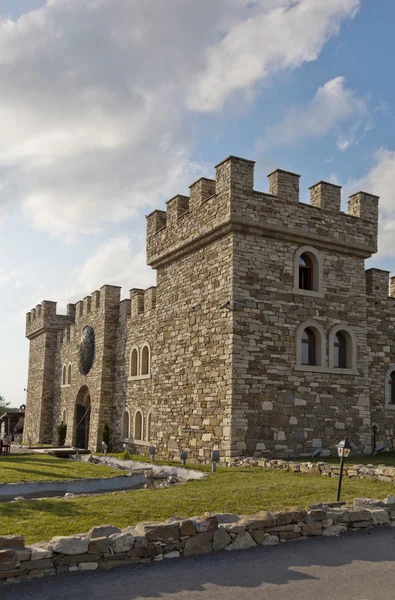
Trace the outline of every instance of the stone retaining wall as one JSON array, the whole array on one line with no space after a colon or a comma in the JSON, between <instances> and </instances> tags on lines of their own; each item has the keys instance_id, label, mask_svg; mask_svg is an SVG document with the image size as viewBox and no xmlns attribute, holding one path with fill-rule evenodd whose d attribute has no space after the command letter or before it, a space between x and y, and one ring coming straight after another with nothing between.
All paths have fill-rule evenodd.
<instances>
[{"instance_id":1,"label":"stone retaining wall","mask_svg":"<svg viewBox=\"0 0 395 600\"><path fill-rule=\"evenodd\" d=\"M295 462L278 459L270 459L244 458L233 460L229 466L248 467L261 467L267 469L283 470L298 473L317 476L338 477L340 473L340 463L334 465L323 462L314 463L312 462ZM376 466L372 465L344 464L343 476L350 478L372 479L391 483L395 483L395 467L383 465Z\"/></svg>"},{"instance_id":2,"label":"stone retaining wall","mask_svg":"<svg viewBox=\"0 0 395 600\"><path fill-rule=\"evenodd\" d=\"M344 507L340 503L313 506L306 510L299 509L274 512L263 511L247 516L239 516L232 514L213 514L185 519L171 518L162 523L146 522L123 529L108 525L95 527L85 534L63 537L54 537L51 541L26 546L22 536L0 536L0 584L14 583L45 575L53 575L76 571L92 571L98 569L110 569L117 566L131 564L149 564L155 561L198 555L214 552L240 550L258 546L270 546L289 541L306 539L311 536L336 536L343 532L384 525L395 526L395 507L390 498L386 502L364 499L356 499L352 507Z\"/></svg>"}]
</instances>

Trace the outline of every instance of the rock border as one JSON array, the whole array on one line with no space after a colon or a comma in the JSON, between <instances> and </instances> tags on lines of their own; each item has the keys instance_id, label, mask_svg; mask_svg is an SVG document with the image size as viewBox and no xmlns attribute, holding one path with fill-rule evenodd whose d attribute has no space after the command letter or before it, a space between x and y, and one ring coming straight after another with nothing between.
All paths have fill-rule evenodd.
<instances>
[{"instance_id":1,"label":"rock border","mask_svg":"<svg viewBox=\"0 0 395 600\"><path fill-rule=\"evenodd\" d=\"M316 476L339 477L340 471L340 463L336 465L323 462L304 462L288 461L281 459L241 458L233 461L229 466L246 467L259 467L267 469L273 469L293 472ZM371 479L391 483L395 483L395 467L384 465L373 466L375 465L348 464L345 462L343 473L344 477L350 478Z\"/></svg>"},{"instance_id":2,"label":"rock border","mask_svg":"<svg viewBox=\"0 0 395 600\"><path fill-rule=\"evenodd\" d=\"M350 508L337 503L311 506L308 510L295 509L276 512L262 511L245 517L232 514L211 514L187 519L171 518L164 522L144 522L122 529L109 525L94 527L88 533L70 536L58 536L49 541L26 546L22 536L0 536L0 585L19 583L32 578L78 571L93 571L99 569L111 569L118 566L144 564L181 557L188 557L222 551L242 550L258 546L271 546L286 542L307 539L312 536L337 536L342 533L383 525L395 526L395 498L389 496L385 502L369 499L356 499Z\"/></svg>"}]
</instances>

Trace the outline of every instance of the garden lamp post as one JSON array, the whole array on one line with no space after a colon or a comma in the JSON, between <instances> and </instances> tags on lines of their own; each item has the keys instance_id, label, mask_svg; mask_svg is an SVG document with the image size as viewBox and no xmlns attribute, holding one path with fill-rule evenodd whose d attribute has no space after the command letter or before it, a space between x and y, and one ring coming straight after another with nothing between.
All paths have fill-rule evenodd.
<instances>
[{"instance_id":1,"label":"garden lamp post","mask_svg":"<svg viewBox=\"0 0 395 600\"><path fill-rule=\"evenodd\" d=\"M102 441L101 444L103 450L103 454L106 455L108 450L108 444L107 446L106 442Z\"/></svg>"},{"instance_id":2,"label":"garden lamp post","mask_svg":"<svg viewBox=\"0 0 395 600\"><path fill-rule=\"evenodd\" d=\"M215 472L216 470L216 465L219 461L220 457L220 453L219 450L212 450L211 456L212 466L212 472Z\"/></svg>"},{"instance_id":3,"label":"garden lamp post","mask_svg":"<svg viewBox=\"0 0 395 600\"><path fill-rule=\"evenodd\" d=\"M149 453L151 462L155 462L156 448L155 446L149 446Z\"/></svg>"},{"instance_id":4,"label":"garden lamp post","mask_svg":"<svg viewBox=\"0 0 395 600\"><path fill-rule=\"evenodd\" d=\"M337 502L341 501L340 500L342 482L344 463L344 459L348 457L350 454L352 447L350 443L346 436L340 443L336 445L337 451L339 456L341 460L340 465L340 472L337 493Z\"/></svg>"},{"instance_id":5,"label":"garden lamp post","mask_svg":"<svg viewBox=\"0 0 395 600\"><path fill-rule=\"evenodd\" d=\"M184 467L186 466L186 462L188 457L188 452L185 450L181 450L180 453L180 457L183 468Z\"/></svg>"}]
</instances>

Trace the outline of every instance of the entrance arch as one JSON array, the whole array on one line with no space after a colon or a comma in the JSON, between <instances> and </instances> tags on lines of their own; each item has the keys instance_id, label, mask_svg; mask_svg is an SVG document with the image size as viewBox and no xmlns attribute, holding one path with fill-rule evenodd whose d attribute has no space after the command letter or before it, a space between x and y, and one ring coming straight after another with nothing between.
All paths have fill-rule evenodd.
<instances>
[{"instance_id":1,"label":"entrance arch","mask_svg":"<svg viewBox=\"0 0 395 600\"><path fill-rule=\"evenodd\" d=\"M74 446L80 449L87 449L89 446L89 433L91 409L91 399L89 390L87 386L83 386L79 392L76 399L74 423Z\"/></svg>"}]
</instances>

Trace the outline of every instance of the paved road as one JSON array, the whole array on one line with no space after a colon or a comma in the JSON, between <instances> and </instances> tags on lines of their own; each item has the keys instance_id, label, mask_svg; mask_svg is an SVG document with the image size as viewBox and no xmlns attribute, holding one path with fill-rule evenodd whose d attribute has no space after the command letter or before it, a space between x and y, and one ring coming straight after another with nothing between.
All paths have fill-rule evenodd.
<instances>
[{"instance_id":1,"label":"paved road","mask_svg":"<svg viewBox=\"0 0 395 600\"><path fill-rule=\"evenodd\" d=\"M173 559L166 564L158 563L150 567L123 567L109 572L99 571L92 574L73 574L36 580L32 582L0 588L0 600L126 600L162 598L166 600L385 600L395 600L395 529L385 528L370 532L359 532L344 538L313 539L306 541L288 543L277 547L263 547L241 552L223 552L213 557L204 556L193 559Z\"/></svg>"}]
</instances>

